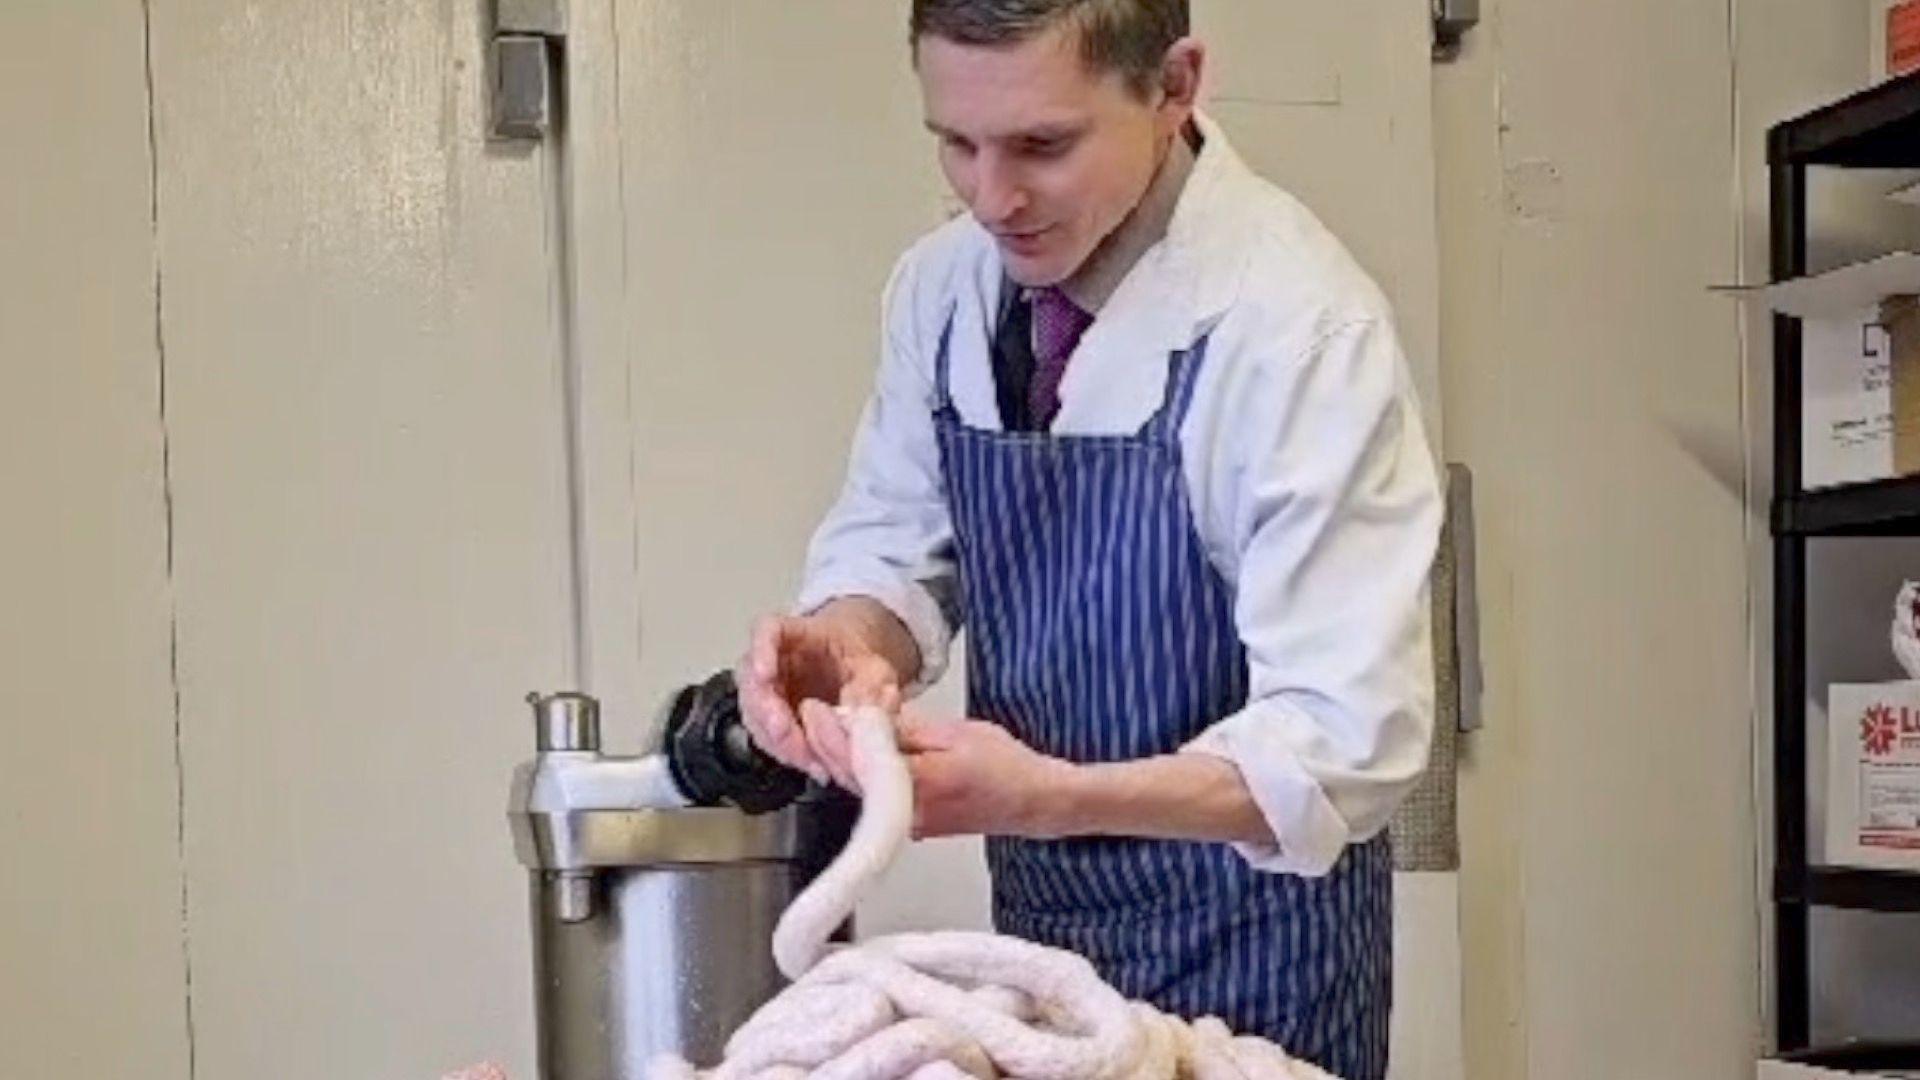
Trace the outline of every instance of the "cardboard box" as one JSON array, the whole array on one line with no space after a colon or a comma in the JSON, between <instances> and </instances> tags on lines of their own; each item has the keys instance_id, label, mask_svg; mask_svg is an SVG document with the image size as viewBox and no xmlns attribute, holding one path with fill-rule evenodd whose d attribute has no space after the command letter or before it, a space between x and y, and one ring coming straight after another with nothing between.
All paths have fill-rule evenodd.
<instances>
[{"instance_id":1,"label":"cardboard box","mask_svg":"<svg viewBox=\"0 0 1920 1080\"><path fill-rule=\"evenodd\" d=\"M1903 476L1920 474L1920 301L1913 296L1888 297L1882 304L1880 318L1890 359L1893 427L1893 463L1895 474Z\"/></svg>"},{"instance_id":2,"label":"cardboard box","mask_svg":"<svg viewBox=\"0 0 1920 1080\"><path fill-rule=\"evenodd\" d=\"M1920 681L1901 681L1875 684L1833 684L1828 689L1828 769L1825 864L1880 869L1920 871Z\"/></svg>"},{"instance_id":3,"label":"cardboard box","mask_svg":"<svg viewBox=\"0 0 1920 1080\"><path fill-rule=\"evenodd\" d=\"M1864 308L1846 315L1805 321L1802 334L1802 481L1805 488L1813 489L1878 480L1896 475L1894 461L1894 420L1890 347L1883 331L1877 329L1878 315L1874 308Z\"/></svg>"},{"instance_id":4,"label":"cardboard box","mask_svg":"<svg viewBox=\"0 0 1920 1080\"><path fill-rule=\"evenodd\" d=\"M1874 0L1870 5L1870 57L1872 82L1876 84L1889 79L1920 70L1920 0Z\"/></svg>"}]
</instances>

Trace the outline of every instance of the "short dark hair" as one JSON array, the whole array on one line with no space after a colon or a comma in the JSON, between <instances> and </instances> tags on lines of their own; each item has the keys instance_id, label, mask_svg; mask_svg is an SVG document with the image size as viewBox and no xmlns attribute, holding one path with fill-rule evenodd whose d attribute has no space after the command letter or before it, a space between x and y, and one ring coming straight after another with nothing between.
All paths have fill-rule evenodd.
<instances>
[{"instance_id":1,"label":"short dark hair","mask_svg":"<svg viewBox=\"0 0 1920 1080\"><path fill-rule=\"evenodd\" d=\"M1119 73L1135 93L1145 97L1156 83L1168 49L1191 32L1189 0L911 0L910 39L914 47L928 34L963 45L994 46L1018 44L1070 18L1076 24L1083 60L1092 71Z\"/></svg>"}]
</instances>

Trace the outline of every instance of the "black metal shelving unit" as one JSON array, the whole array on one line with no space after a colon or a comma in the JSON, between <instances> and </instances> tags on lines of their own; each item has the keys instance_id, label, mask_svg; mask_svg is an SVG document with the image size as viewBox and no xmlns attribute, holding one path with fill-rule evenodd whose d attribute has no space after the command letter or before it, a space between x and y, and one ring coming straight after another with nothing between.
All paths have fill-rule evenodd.
<instances>
[{"instance_id":1,"label":"black metal shelving unit","mask_svg":"<svg viewBox=\"0 0 1920 1080\"><path fill-rule=\"evenodd\" d=\"M1809 491L1802 487L1802 368L1800 320L1778 314L1774 318L1774 498L1771 517L1774 537L1774 873L1777 1040L1782 1052L1807 1048L1810 1032L1809 910L1818 906L1889 912L1920 912L1920 875L1811 865L1807 840L1807 743L1804 713L1807 696L1807 541L1813 537L1881 535L1920 536L1920 476ZM1776 282L1803 275L1807 269L1808 227L1807 177L1809 168L1920 168L1920 75L1908 75L1773 127L1769 135L1771 275Z\"/></svg>"}]
</instances>

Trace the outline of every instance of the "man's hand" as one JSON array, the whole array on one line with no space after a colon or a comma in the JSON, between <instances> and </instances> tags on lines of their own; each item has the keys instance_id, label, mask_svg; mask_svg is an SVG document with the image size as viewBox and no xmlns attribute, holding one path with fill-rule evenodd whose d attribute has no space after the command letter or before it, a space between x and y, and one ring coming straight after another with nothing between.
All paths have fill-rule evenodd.
<instances>
[{"instance_id":1,"label":"man's hand","mask_svg":"<svg viewBox=\"0 0 1920 1080\"><path fill-rule=\"evenodd\" d=\"M1276 839L1236 764L1204 753L1184 752L1125 762L1078 764L1040 754L994 723L934 718L910 708L902 714L898 737L915 785L915 838L973 834L1049 839L1083 836L1116 836L1274 846Z\"/></svg>"},{"instance_id":2,"label":"man's hand","mask_svg":"<svg viewBox=\"0 0 1920 1080\"><path fill-rule=\"evenodd\" d=\"M772 757L823 782L830 780L855 791L851 773L849 740L833 706L875 706L893 713L901 701L900 683L918 669L918 651L904 627L877 602L859 596L834 601L811 616L766 616L756 624L735 673L743 719L756 742Z\"/></svg>"},{"instance_id":3,"label":"man's hand","mask_svg":"<svg viewBox=\"0 0 1920 1080\"><path fill-rule=\"evenodd\" d=\"M916 838L975 834L1043 838L1061 835L1061 812L1077 770L1071 763L1035 752L997 724L973 720L941 719L910 711L902 717L898 735L914 782L915 811L913 833Z\"/></svg>"}]
</instances>

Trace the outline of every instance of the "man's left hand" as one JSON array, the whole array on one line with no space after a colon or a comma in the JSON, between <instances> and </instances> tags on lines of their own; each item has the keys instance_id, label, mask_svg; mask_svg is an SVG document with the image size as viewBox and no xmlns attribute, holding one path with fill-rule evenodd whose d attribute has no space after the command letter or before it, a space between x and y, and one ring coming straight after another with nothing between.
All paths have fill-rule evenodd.
<instances>
[{"instance_id":1,"label":"man's left hand","mask_svg":"<svg viewBox=\"0 0 1920 1080\"><path fill-rule=\"evenodd\" d=\"M899 740L914 782L914 837L921 838L974 834L1042 838L1064 835L1075 769L1071 763L1035 752L997 724L975 720L940 718L909 709L900 717Z\"/></svg>"}]
</instances>

